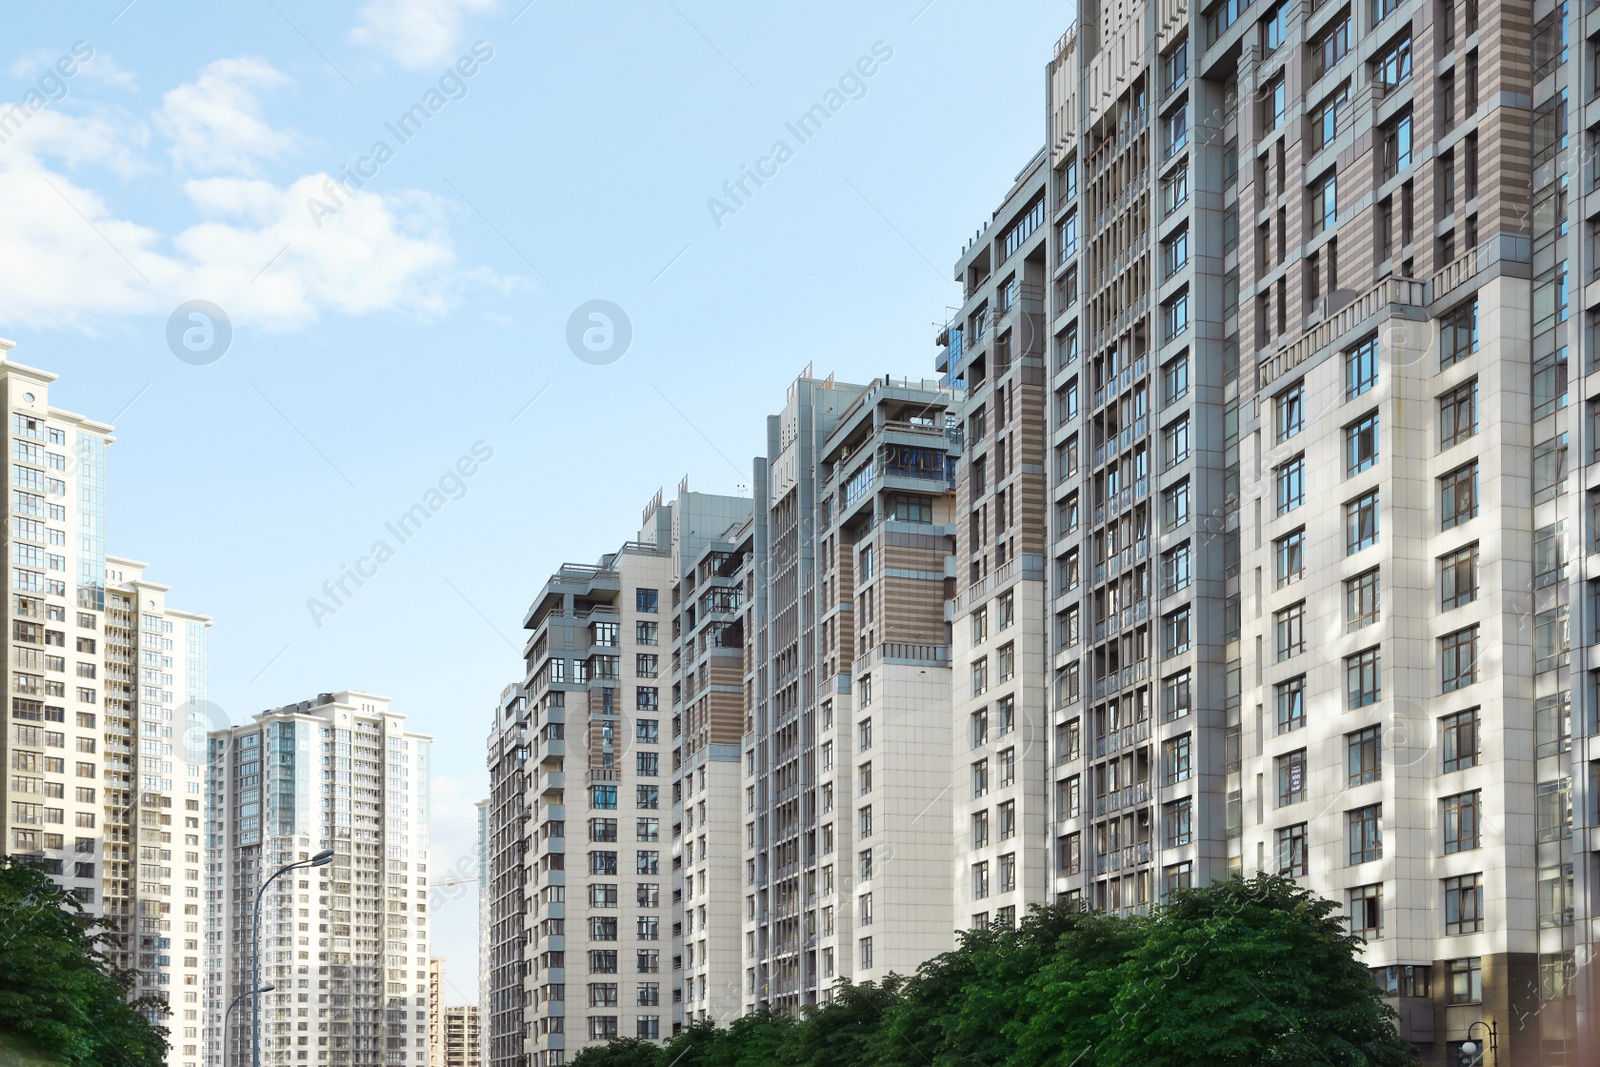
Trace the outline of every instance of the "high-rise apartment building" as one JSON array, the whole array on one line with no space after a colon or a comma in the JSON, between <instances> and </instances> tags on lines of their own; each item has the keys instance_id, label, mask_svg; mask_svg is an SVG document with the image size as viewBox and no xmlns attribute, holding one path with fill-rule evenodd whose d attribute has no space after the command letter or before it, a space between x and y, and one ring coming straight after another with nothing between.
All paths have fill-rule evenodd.
<instances>
[{"instance_id":1,"label":"high-rise apartment building","mask_svg":"<svg viewBox=\"0 0 1600 1067\"><path fill-rule=\"evenodd\" d=\"M475 1005L463 1006L448 1004L444 960L438 957L429 960L428 1067L481 1067L481 1041L479 1008Z\"/></svg>"},{"instance_id":2,"label":"high-rise apartment building","mask_svg":"<svg viewBox=\"0 0 1600 1067\"><path fill-rule=\"evenodd\" d=\"M1500 1064L1588 1063L1596 1057L1597 987L1591 973L1596 864L1595 684L1584 651L1595 635L1588 565L1598 526L1585 472L1594 456L1593 389L1574 398L1573 360L1594 367L1594 311L1572 282L1594 276L1587 204L1593 136L1573 110L1593 95L1595 14L1563 5L1439 0L1316 5L1217 3L1202 11L1166 0L1087 7L1048 68L1049 529L1056 891L1110 910L1144 907L1167 891L1237 871L1279 870L1339 902L1425 1064L1454 1064L1475 1023L1495 1024Z\"/></svg>"},{"instance_id":3,"label":"high-rise apartment building","mask_svg":"<svg viewBox=\"0 0 1600 1067\"><path fill-rule=\"evenodd\" d=\"M145 579L145 564L107 556L105 610L101 621L104 671L101 679L104 738L102 765L104 858L102 911L118 965L135 973L134 995L166 1001L170 1014L160 1021L169 1028L169 1067L200 1067L203 1055L203 789L209 721L207 695L209 618L167 607L168 588Z\"/></svg>"},{"instance_id":4,"label":"high-rise apartment building","mask_svg":"<svg viewBox=\"0 0 1600 1067\"><path fill-rule=\"evenodd\" d=\"M527 677L503 694L490 740L491 799L486 812L490 1001L488 1045L494 1067L560 1065L586 1045L619 1037L665 1038L687 1022L737 1011L740 965L737 921L727 921L740 905L739 749L745 677L743 611L750 500L689 492L685 484L674 501L651 500L639 536L592 566L567 564L546 583L528 612Z\"/></svg>"},{"instance_id":5,"label":"high-rise apartment building","mask_svg":"<svg viewBox=\"0 0 1600 1067\"><path fill-rule=\"evenodd\" d=\"M489 1063L489 1027L482 1022L488 1018L491 986L489 966L492 942L490 937L489 859L490 854L489 833L490 801L486 799L475 802L475 812L477 824L477 852L478 958L477 977L478 999L477 1004L479 1024L475 1031L478 1035L478 1063Z\"/></svg>"},{"instance_id":6,"label":"high-rise apartment building","mask_svg":"<svg viewBox=\"0 0 1600 1067\"><path fill-rule=\"evenodd\" d=\"M480 1067L480 1028L478 1008L474 1006L447 1006L442 1009L441 1018L442 1032L441 1045L442 1057L437 1062L437 1067Z\"/></svg>"},{"instance_id":7,"label":"high-rise apartment building","mask_svg":"<svg viewBox=\"0 0 1600 1067\"><path fill-rule=\"evenodd\" d=\"M745 1008L793 1012L829 1000L838 978L865 981L912 969L950 944L950 640L944 608L954 547L954 456L960 439L951 411L960 396L939 383L878 380L865 387L806 376L792 384L783 412L768 419L768 452L755 465L755 584L745 746Z\"/></svg>"},{"instance_id":8,"label":"high-rise apartment building","mask_svg":"<svg viewBox=\"0 0 1600 1067\"><path fill-rule=\"evenodd\" d=\"M172 1067L199 1067L201 1052L201 830L209 618L167 607L167 587L144 579L145 564L106 556L106 451L112 427L49 406L48 393L57 376L0 358L0 385L10 424L11 483L4 536L13 579L5 605L8 648L4 668L10 705L1 747L7 771L7 796L0 822L4 850L43 869L105 923L111 962L135 974L131 996L168 1004L156 1021L170 1028ZM13 346L0 340L0 357Z\"/></svg>"},{"instance_id":9,"label":"high-rise apartment building","mask_svg":"<svg viewBox=\"0 0 1600 1067\"><path fill-rule=\"evenodd\" d=\"M108 740L100 696L105 652L100 648L106 605L106 451L112 427L49 405L49 391L57 376L9 361L0 361L0 385L9 431L10 490L6 495L5 543L12 583L4 607L4 632L8 645L3 667L8 703L4 748L7 799L0 813L0 830L7 853L35 863L95 914L102 909L106 793L124 794L121 784L102 783L102 759ZM131 738L121 735L121 715L115 738L119 753L132 748ZM14 345L0 342L0 357Z\"/></svg>"},{"instance_id":10,"label":"high-rise apartment building","mask_svg":"<svg viewBox=\"0 0 1600 1067\"><path fill-rule=\"evenodd\" d=\"M965 299L959 314L940 332L937 370L964 388L964 401L955 410L963 435L956 478L954 595L951 601L954 759L952 851L956 924L981 927L996 921L1012 923L1051 897L1051 856L1048 848L1052 783L1048 761L1051 720L1046 667L1045 500L1047 481L1045 411L1047 168L1043 151L1024 168L1003 202L962 254L955 271ZM1069 578L1082 567L1073 555Z\"/></svg>"},{"instance_id":11,"label":"high-rise apartment building","mask_svg":"<svg viewBox=\"0 0 1600 1067\"><path fill-rule=\"evenodd\" d=\"M490 797L483 809L484 825L480 892L482 933L479 966L484 988L485 1057L489 1067L527 1067L530 1061L524 1025L526 1004L524 982L528 975L526 918L530 903L524 891L529 880L528 857L537 827L529 824L529 789L533 768L528 764L534 745L528 702L519 684L506 687L497 703L487 745Z\"/></svg>"},{"instance_id":12,"label":"high-rise apartment building","mask_svg":"<svg viewBox=\"0 0 1600 1067\"><path fill-rule=\"evenodd\" d=\"M673 904L664 889L672 874L662 866L671 841L663 836L663 814L671 812L668 738L663 736L661 656L668 650L671 508L654 503L646 510L640 535L592 566L564 565L541 589L524 619L531 636L526 650L526 772L525 859L522 1027L530 1067L553 1067L587 1044L622 1036L660 1038L663 1015L671 1018L670 926ZM491 1043L503 1038L497 1018Z\"/></svg>"},{"instance_id":13,"label":"high-rise apartment building","mask_svg":"<svg viewBox=\"0 0 1600 1067\"><path fill-rule=\"evenodd\" d=\"M693 1022L725 1020L740 1013L743 963L738 916L744 902L740 748L744 727L748 644L745 612L753 576L752 505L750 499L689 492L686 479L672 505L671 682L673 934L673 1033Z\"/></svg>"},{"instance_id":14,"label":"high-rise apartment building","mask_svg":"<svg viewBox=\"0 0 1600 1067\"><path fill-rule=\"evenodd\" d=\"M260 979L276 989L259 997L262 1063L280 1067L301 1063L326 1065L427 1064L429 1043L429 845L431 738L405 730L405 717L389 708L388 698L348 690L261 713L247 723L211 732L208 741L205 1034L209 1067L243 1067L251 1063L252 1009L248 995L230 1017L225 1013L237 998L251 990L254 935L259 934ZM331 849L332 863L273 875ZM263 880L269 880L258 929L253 908Z\"/></svg>"}]
</instances>

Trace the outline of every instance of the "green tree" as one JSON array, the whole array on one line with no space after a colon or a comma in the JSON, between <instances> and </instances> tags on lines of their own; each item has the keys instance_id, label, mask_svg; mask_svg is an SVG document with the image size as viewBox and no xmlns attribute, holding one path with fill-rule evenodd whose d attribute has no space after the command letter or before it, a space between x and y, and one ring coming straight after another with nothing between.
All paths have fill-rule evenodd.
<instances>
[{"instance_id":1,"label":"green tree","mask_svg":"<svg viewBox=\"0 0 1600 1067\"><path fill-rule=\"evenodd\" d=\"M1345 931L1337 905L1280 876L1260 874L1247 881L1238 877L1201 889L1181 892L1157 913L1121 967L1121 978L1092 1060L1101 1067L1174 1067L1203 1063L1216 1067L1405 1067L1416 1062L1413 1049L1397 1035L1392 1009L1384 1002L1361 956L1362 942Z\"/></svg>"},{"instance_id":2,"label":"green tree","mask_svg":"<svg viewBox=\"0 0 1600 1067\"><path fill-rule=\"evenodd\" d=\"M795 1030L785 1058L780 1061L788 1067L864 1067L870 1064L869 1051L889 1009L899 996L905 980L897 975L889 975L881 985L868 982L858 985L842 980L835 988L833 1000L810 1011Z\"/></svg>"},{"instance_id":3,"label":"green tree","mask_svg":"<svg viewBox=\"0 0 1600 1067\"><path fill-rule=\"evenodd\" d=\"M1019 1026L1035 1009L1028 998L1040 971L1065 953L1085 963L1090 957L1082 954L1094 944L1089 932L1111 929L1112 920L1086 913L1079 905L1063 903L1033 910L1016 928L994 924L987 928L961 932L959 948L929 961L907 982L900 998L888 1008L884 1022L872 1044L873 1064L882 1067L996 1067L1013 1062Z\"/></svg>"},{"instance_id":4,"label":"green tree","mask_svg":"<svg viewBox=\"0 0 1600 1067\"><path fill-rule=\"evenodd\" d=\"M132 977L116 969L99 949L104 936L74 898L62 892L45 874L25 864L0 856L0 1034L3 1045L20 1056L36 1051L44 1062L69 1067L162 1067L167 1050L166 1029L150 1023L142 1012L160 1009L158 1002L128 1000Z\"/></svg>"},{"instance_id":5,"label":"green tree","mask_svg":"<svg viewBox=\"0 0 1600 1067\"><path fill-rule=\"evenodd\" d=\"M661 1045L644 1039L630 1038L613 1040L604 1045L590 1046L580 1051L571 1061L572 1067L659 1067L663 1062Z\"/></svg>"},{"instance_id":6,"label":"green tree","mask_svg":"<svg viewBox=\"0 0 1600 1067\"><path fill-rule=\"evenodd\" d=\"M1054 905L1055 913L1039 913L1051 919L1056 938L1031 970L1014 1009L1015 1017L1005 1026L1010 1040L1008 1067L1045 1067L1051 1065L1090 1067L1102 1062L1097 1053L1107 1032L1117 1024L1112 1007L1124 983L1126 961L1148 932L1152 921L1144 917L1112 917L1088 911L1079 903Z\"/></svg>"}]
</instances>

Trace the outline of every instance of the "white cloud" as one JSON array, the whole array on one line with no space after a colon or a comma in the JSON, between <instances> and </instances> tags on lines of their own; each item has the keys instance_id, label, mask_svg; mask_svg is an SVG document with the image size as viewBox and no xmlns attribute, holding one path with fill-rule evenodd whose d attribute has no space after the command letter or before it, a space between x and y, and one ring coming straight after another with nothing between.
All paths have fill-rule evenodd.
<instances>
[{"instance_id":1,"label":"white cloud","mask_svg":"<svg viewBox=\"0 0 1600 1067\"><path fill-rule=\"evenodd\" d=\"M384 51L406 68L417 69L440 65L455 59L460 51L466 14L493 10L497 0L369 0L360 11L360 22L350 33L350 40Z\"/></svg>"},{"instance_id":2,"label":"white cloud","mask_svg":"<svg viewBox=\"0 0 1600 1067\"><path fill-rule=\"evenodd\" d=\"M0 147L0 203L28 204L28 211L0 211L0 285L6 313L32 327L60 326L93 331L120 315L165 315L184 300L209 299L223 306L235 324L272 332L299 330L325 314L362 315L393 311L424 319L446 314L469 289L515 289L520 280L459 266L446 224L446 202L417 190L360 192L318 225L308 206L313 197L328 203L332 180L320 172L277 183L248 172L259 157L237 146L213 155L212 164L233 163L234 173L191 178L181 186L194 222L172 233L122 216L81 175L89 167L107 167L126 177L148 171L148 129L122 112L96 112L80 116L46 108ZM230 85L280 83L283 77L266 67L223 61L206 67L199 82L168 94L162 115L170 115L173 100L217 74ZM262 124L259 134L271 145L283 136ZM182 126L174 136L187 137L201 126Z\"/></svg>"},{"instance_id":3,"label":"white cloud","mask_svg":"<svg viewBox=\"0 0 1600 1067\"><path fill-rule=\"evenodd\" d=\"M137 80L133 74L121 68L108 52L93 48L91 57L74 64L75 72L71 77L95 80L115 88L130 90L137 89ZM9 72L14 79L32 82L50 69L62 58L72 58L70 54L39 47L27 53L12 63Z\"/></svg>"},{"instance_id":4,"label":"white cloud","mask_svg":"<svg viewBox=\"0 0 1600 1067\"><path fill-rule=\"evenodd\" d=\"M171 158L181 168L196 172L256 174L259 162L280 158L294 142L289 133L273 129L262 117L258 92L283 86L290 80L264 60L250 56L216 60L201 69L198 79L167 92L155 117L156 124L172 141Z\"/></svg>"}]
</instances>

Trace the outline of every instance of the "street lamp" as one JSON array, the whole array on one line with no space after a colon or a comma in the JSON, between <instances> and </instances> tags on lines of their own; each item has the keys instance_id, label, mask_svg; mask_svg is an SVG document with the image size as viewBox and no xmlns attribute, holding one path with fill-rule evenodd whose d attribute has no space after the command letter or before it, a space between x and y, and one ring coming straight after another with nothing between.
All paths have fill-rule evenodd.
<instances>
[{"instance_id":1,"label":"street lamp","mask_svg":"<svg viewBox=\"0 0 1600 1067\"><path fill-rule=\"evenodd\" d=\"M311 859L283 866L262 882L256 894L254 905L254 921L252 931L252 985L258 993L263 991L260 981L260 932L262 903L265 891L277 878L293 870L324 866L332 861L334 852L330 849L317 853ZM260 1005L259 995L251 994L253 998L252 1025L252 1067L260 1067L259 1021Z\"/></svg>"},{"instance_id":2,"label":"street lamp","mask_svg":"<svg viewBox=\"0 0 1600 1067\"><path fill-rule=\"evenodd\" d=\"M1497 1063L1497 1030L1494 1023L1481 1020L1468 1025L1468 1040L1460 1047L1463 1067L1479 1067L1483 1062L1482 1054L1485 1050L1485 1045L1473 1039L1474 1030L1481 1027L1485 1036L1487 1051L1494 1054Z\"/></svg>"},{"instance_id":3,"label":"street lamp","mask_svg":"<svg viewBox=\"0 0 1600 1067\"><path fill-rule=\"evenodd\" d=\"M228 1051L228 1035L232 1012L247 998L273 991L277 987L270 983L262 987L241 993L234 999L225 1012L224 1028L222 1034L223 1040L222 1045L225 1064Z\"/></svg>"}]
</instances>

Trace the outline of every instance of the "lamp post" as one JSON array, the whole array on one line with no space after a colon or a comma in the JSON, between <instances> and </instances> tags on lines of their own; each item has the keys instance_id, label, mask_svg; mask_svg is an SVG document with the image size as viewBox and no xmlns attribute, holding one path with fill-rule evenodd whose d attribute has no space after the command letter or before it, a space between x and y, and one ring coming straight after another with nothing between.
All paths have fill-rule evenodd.
<instances>
[{"instance_id":1,"label":"lamp post","mask_svg":"<svg viewBox=\"0 0 1600 1067\"><path fill-rule=\"evenodd\" d=\"M260 1067L259 1021L260 1007L259 992L263 992L260 980L260 934L262 902L266 889L279 877L293 870L324 866L331 862L333 857L333 850L325 850L314 855L311 859L283 866L262 882L257 891L254 904L254 919L252 931L252 985L258 993L253 995L252 1028L252 1067Z\"/></svg>"},{"instance_id":2,"label":"lamp post","mask_svg":"<svg viewBox=\"0 0 1600 1067\"><path fill-rule=\"evenodd\" d=\"M241 993L231 1002L225 1013L224 1026L222 1034L223 1040L223 1055L225 1064L228 1051L228 1036L232 1012L247 998L273 991L276 987L270 983L264 986Z\"/></svg>"},{"instance_id":3,"label":"lamp post","mask_svg":"<svg viewBox=\"0 0 1600 1067\"><path fill-rule=\"evenodd\" d=\"M1462 1055L1462 1067L1482 1067L1485 1048L1496 1056L1493 1062L1497 1062L1497 1029L1494 1023L1481 1020L1468 1025L1468 1040L1462 1044L1460 1051ZM1486 1044L1474 1039L1474 1030L1482 1027Z\"/></svg>"}]
</instances>

